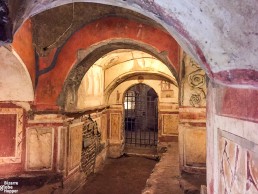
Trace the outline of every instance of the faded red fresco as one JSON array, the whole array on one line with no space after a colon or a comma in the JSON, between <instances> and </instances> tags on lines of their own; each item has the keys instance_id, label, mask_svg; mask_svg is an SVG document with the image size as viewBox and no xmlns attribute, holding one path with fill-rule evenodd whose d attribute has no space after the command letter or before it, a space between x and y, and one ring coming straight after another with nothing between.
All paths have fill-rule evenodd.
<instances>
[{"instance_id":1,"label":"faded red fresco","mask_svg":"<svg viewBox=\"0 0 258 194\"><path fill-rule=\"evenodd\" d=\"M225 91L224 97L220 103L222 103L221 108L217 110L218 114L230 117L246 120L251 121L258 122L258 100L257 102L258 96L258 90L248 89L228 88Z\"/></svg>"},{"instance_id":2,"label":"faded red fresco","mask_svg":"<svg viewBox=\"0 0 258 194\"><path fill-rule=\"evenodd\" d=\"M3 114L0 114L0 151L1 155L0 157L7 156L14 156L14 154L16 147L15 143L16 139L11 139L15 137L16 137L16 119L17 115L15 114L5 114L3 111ZM23 173L25 160L25 156L26 138L23 133L22 146L22 148L21 163L11 163L1 164L0 167L0 176L4 177L14 173L18 175ZM0 108L11 108L9 109L16 108L21 108L11 103L0 103ZM22 121L24 124L25 118L24 120L24 116ZM24 134L24 130L23 128L23 132Z\"/></svg>"},{"instance_id":3,"label":"faded red fresco","mask_svg":"<svg viewBox=\"0 0 258 194\"><path fill-rule=\"evenodd\" d=\"M39 77L39 83L36 92L36 106L41 106L43 110L48 108L52 109L55 107L58 96L61 91L63 84L72 67L76 61L78 49L86 49L95 44L116 38L121 38L132 39L150 45L160 51L168 51L168 55L169 59L175 67L174 67L177 72L179 68L179 46L175 40L168 34L155 28L122 18L110 17L96 21L84 27L73 35L68 41L62 49L59 55L58 55L56 67L50 72ZM40 60L41 64L40 65L41 68L50 65L51 61L46 58ZM53 52L50 52L49 59L53 59Z\"/></svg>"},{"instance_id":4,"label":"faded red fresco","mask_svg":"<svg viewBox=\"0 0 258 194\"><path fill-rule=\"evenodd\" d=\"M31 77L33 85L35 85L35 54L32 42L32 27L31 20L27 20L20 28L15 34L14 37L12 45L12 47L17 53L19 55L23 62L26 66Z\"/></svg>"},{"instance_id":5,"label":"faded red fresco","mask_svg":"<svg viewBox=\"0 0 258 194\"><path fill-rule=\"evenodd\" d=\"M16 140L16 114L9 114L3 115L5 114L0 114L0 143L1 141L0 148L0 157L11 157L15 156Z\"/></svg>"}]
</instances>

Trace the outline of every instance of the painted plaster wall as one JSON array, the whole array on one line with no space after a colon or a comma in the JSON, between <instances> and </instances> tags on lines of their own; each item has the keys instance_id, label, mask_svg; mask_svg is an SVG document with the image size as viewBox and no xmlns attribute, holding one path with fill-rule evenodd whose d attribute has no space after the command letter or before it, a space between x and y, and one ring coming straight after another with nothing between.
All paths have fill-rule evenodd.
<instances>
[{"instance_id":1,"label":"painted plaster wall","mask_svg":"<svg viewBox=\"0 0 258 194\"><path fill-rule=\"evenodd\" d=\"M251 194L258 192L258 185L257 178L258 174L257 167L258 162L257 151L257 141L252 141L258 138L250 138L250 135L248 135L243 138L229 132L227 130L233 126L226 126L224 123L224 127L219 131L219 172L218 193ZM246 122L245 125L249 126L249 130L253 131L254 130L253 126L255 126L249 122ZM227 118L217 118L221 124L225 120L229 121ZM231 120L241 126L241 125L238 120L235 119ZM240 131L244 129L238 127L233 130L237 130ZM254 127L257 128L257 125Z\"/></svg>"},{"instance_id":2,"label":"painted plaster wall","mask_svg":"<svg viewBox=\"0 0 258 194\"><path fill-rule=\"evenodd\" d=\"M208 100L207 135L207 180L208 192L209 194L226 193L244 193L253 194L258 192L257 185L257 143L258 141L256 133L257 126L257 122L252 120L252 116L247 114L244 119L240 110L242 108L238 102L230 105L239 111L234 111L234 116L230 115L224 115L225 108L222 104L227 104L232 101L228 98L228 93L233 89L235 92L235 96L238 96L244 92L248 94L246 97L251 94L255 96L257 90L237 89L219 86L213 83L209 83L208 90ZM241 100L248 105L250 100L243 97ZM254 103L252 103L254 108L250 108L251 112L257 108Z\"/></svg>"},{"instance_id":3,"label":"painted plaster wall","mask_svg":"<svg viewBox=\"0 0 258 194\"><path fill-rule=\"evenodd\" d=\"M0 130L1 137L0 156L0 177L10 176L14 174L20 174L24 172L25 158L25 149L26 145L25 138L25 130L24 130L26 114L22 108L10 103L0 103L0 125L1 123Z\"/></svg>"},{"instance_id":4,"label":"painted plaster wall","mask_svg":"<svg viewBox=\"0 0 258 194\"><path fill-rule=\"evenodd\" d=\"M149 76L145 77L145 78L149 79L149 83L153 79L157 79L157 74L165 77L162 81L160 80L158 84L157 82L155 87L159 87L159 94L161 98L161 102L171 102L171 98L176 98L178 93L178 89L171 83L171 81L176 82L174 77L169 69L161 62L150 55L146 53L140 51L128 50L117 50L106 55L101 58L88 70L83 79L78 90L77 96L74 98L77 98L77 109L82 109L90 107L94 107L104 105L103 99L108 97L116 85L128 78L133 79L135 78L129 78L136 74L143 74L149 73ZM116 91L116 98L120 98L124 91ZM156 74L152 79L151 75L151 74ZM165 78L172 80L168 82ZM138 79L143 79L141 75ZM105 94L103 92L105 86Z\"/></svg>"},{"instance_id":5,"label":"painted plaster wall","mask_svg":"<svg viewBox=\"0 0 258 194\"><path fill-rule=\"evenodd\" d=\"M77 97L78 98L77 105L77 109L84 109L90 107L96 107L104 104L104 72L101 66L93 65L87 72L84 77L78 90Z\"/></svg>"},{"instance_id":6,"label":"painted plaster wall","mask_svg":"<svg viewBox=\"0 0 258 194\"><path fill-rule=\"evenodd\" d=\"M120 51L122 53L112 53L110 54L101 61L97 61L98 64L102 64L104 69L105 69L105 89L109 87L112 82L119 77L121 77L126 74L132 73L137 71L156 72L173 78L174 77L171 72L166 65L165 65L160 61L156 59L152 56L146 53L139 51L135 51L131 50L127 51L125 50L124 52Z\"/></svg>"},{"instance_id":7,"label":"painted plaster wall","mask_svg":"<svg viewBox=\"0 0 258 194\"><path fill-rule=\"evenodd\" d=\"M1 125L0 129L2 146L0 146L0 177L11 177L18 176L22 174L28 174L37 177L39 171L46 172L46 177L54 173L63 172L65 159L63 158L64 148L61 143L66 137L61 135L65 130L63 127L64 119L64 115L54 114L32 114L28 112L21 107L10 103L0 103L0 121Z\"/></svg>"},{"instance_id":8,"label":"painted plaster wall","mask_svg":"<svg viewBox=\"0 0 258 194\"><path fill-rule=\"evenodd\" d=\"M30 76L27 70L25 65L22 64L22 61L19 61L17 57L9 50L6 48L2 46L1 48L0 46L0 56L1 60L0 64L1 68L0 75L0 91L1 89L0 97L0 101L33 101L34 97L34 95L32 83Z\"/></svg>"},{"instance_id":9,"label":"painted plaster wall","mask_svg":"<svg viewBox=\"0 0 258 194\"><path fill-rule=\"evenodd\" d=\"M35 52L33 47L32 32L32 27L31 20L26 20L28 21L25 21L21 28L16 32L13 38L12 49L16 52L19 57L23 62L27 68L28 71L31 78L32 84L34 88L35 84L36 73L35 58Z\"/></svg>"},{"instance_id":10,"label":"painted plaster wall","mask_svg":"<svg viewBox=\"0 0 258 194\"><path fill-rule=\"evenodd\" d=\"M123 155L124 151L124 131L122 130L123 120L123 116L122 118L123 112L123 107L120 103L119 105L111 105L108 111L107 118L108 123L107 128L107 135L109 143L108 152L108 157L115 158L117 158Z\"/></svg>"},{"instance_id":11,"label":"painted plaster wall","mask_svg":"<svg viewBox=\"0 0 258 194\"><path fill-rule=\"evenodd\" d=\"M85 26L80 30L73 34L63 47L61 48L59 53L56 53L56 62L54 65L55 68L51 71L46 73L39 77L38 82L38 86L36 89L36 97L35 102L42 108L55 108L56 103L58 96L62 89L63 84L69 73L74 64L76 64L78 59L78 53L77 53L79 49L88 49L90 52L90 47L99 43L106 41L110 41L115 38L118 39L124 39L133 40L145 43L152 46L160 52L164 50L173 50L173 52L169 52L169 59L176 62L171 64L175 65L175 69L178 69L178 52L175 52L174 51L178 51L178 45L174 39L164 32L158 30L148 26L141 28L141 36L138 35L139 29L139 23L135 22L125 19L108 17L101 20L98 20ZM45 60L49 62L48 66L51 64L52 60ZM154 31L158 35L153 37ZM47 57L51 58L54 56L50 55ZM41 63L38 65L41 66Z\"/></svg>"},{"instance_id":12,"label":"painted plaster wall","mask_svg":"<svg viewBox=\"0 0 258 194\"><path fill-rule=\"evenodd\" d=\"M206 165L206 95L207 91L206 86L206 78L205 73L200 67L189 55L182 51L181 62L180 87L179 114L179 140L180 162L180 169L183 171L197 173L205 173Z\"/></svg>"},{"instance_id":13,"label":"painted plaster wall","mask_svg":"<svg viewBox=\"0 0 258 194\"><path fill-rule=\"evenodd\" d=\"M206 105L206 92L207 94L206 87L206 76L204 70L201 69L200 65L195 62L194 59L184 52L183 53L182 60L181 81L180 86L181 84L180 104L181 106L192 107L205 107Z\"/></svg>"},{"instance_id":14,"label":"painted plaster wall","mask_svg":"<svg viewBox=\"0 0 258 194\"><path fill-rule=\"evenodd\" d=\"M77 109L82 109L90 107L99 106L104 104L104 83L105 85L105 91L108 92L107 90L113 89L112 86L117 79L121 78L130 74L137 73L153 73L160 74L169 78L175 81L175 79L168 68L161 62L150 55L146 53L139 51L128 51L124 50L126 51L114 52L109 54L100 59L88 70L83 79L78 90L77 99ZM170 96L175 98L178 92L173 88L172 84L166 83L168 81L162 80L164 81L159 83L161 89L159 94L164 101L171 101L165 96Z\"/></svg>"},{"instance_id":15,"label":"painted plaster wall","mask_svg":"<svg viewBox=\"0 0 258 194\"><path fill-rule=\"evenodd\" d=\"M27 129L27 135L26 133L27 140L27 144L26 148L27 154L27 167L26 165L27 170L52 170L54 154L53 152L54 144L54 128L46 128L42 127L42 128L37 127L33 128L33 127Z\"/></svg>"},{"instance_id":16,"label":"painted plaster wall","mask_svg":"<svg viewBox=\"0 0 258 194\"><path fill-rule=\"evenodd\" d=\"M57 172L59 168L60 162L58 159L60 151L60 146L59 142L61 137L58 131L62 128L64 120L63 116L59 114L50 114L44 113L46 114L33 114L26 119L26 149L24 150L26 153L25 170L24 174L28 172L31 173L40 171L51 172Z\"/></svg>"},{"instance_id":17,"label":"painted plaster wall","mask_svg":"<svg viewBox=\"0 0 258 194\"><path fill-rule=\"evenodd\" d=\"M205 173L206 165L206 108L183 107L179 107L179 128L178 126L179 134L179 142L180 164L180 169L187 172L194 173Z\"/></svg>"}]
</instances>

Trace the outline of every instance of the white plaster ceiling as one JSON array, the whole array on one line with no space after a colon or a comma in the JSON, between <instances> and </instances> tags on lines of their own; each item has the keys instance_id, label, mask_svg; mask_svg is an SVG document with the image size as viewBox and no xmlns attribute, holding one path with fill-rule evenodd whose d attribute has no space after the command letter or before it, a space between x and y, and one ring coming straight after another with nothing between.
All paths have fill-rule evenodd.
<instances>
[{"instance_id":1,"label":"white plaster ceiling","mask_svg":"<svg viewBox=\"0 0 258 194\"><path fill-rule=\"evenodd\" d=\"M112 74L118 74L127 72L140 71L159 72L157 73L165 74L170 77L176 82L176 80L172 73L166 65L151 55L142 51L129 49L119 49L108 53L95 62L94 65L97 65L102 67L109 75L108 77L111 79L114 79L114 75L113 77ZM118 66L116 71L115 65L116 66Z\"/></svg>"}]
</instances>

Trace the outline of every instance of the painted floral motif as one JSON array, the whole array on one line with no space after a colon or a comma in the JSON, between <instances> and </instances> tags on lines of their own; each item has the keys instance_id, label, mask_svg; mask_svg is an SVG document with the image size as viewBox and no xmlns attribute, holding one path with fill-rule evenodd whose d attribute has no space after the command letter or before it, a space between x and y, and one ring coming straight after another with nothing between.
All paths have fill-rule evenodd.
<instances>
[{"instance_id":1,"label":"painted floral motif","mask_svg":"<svg viewBox=\"0 0 258 194\"><path fill-rule=\"evenodd\" d=\"M181 104L183 104L187 106L199 107L207 105L206 104L206 78L205 73L201 68L190 56L185 53L184 52L184 56L182 70L182 84L183 86L181 92Z\"/></svg>"},{"instance_id":2,"label":"painted floral motif","mask_svg":"<svg viewBox=\"0 0 258 194\"><path fill-rule=\"evenodd\" d=\"M201 102L201 96L198 94L192 94L192 96L190 98L190 104L195 107L199 106Z\"/></svg>"},{"instance_id":3,"label":"painted floral motif","mask_svg":"<svg viewBox=\"0 0 258 194\"><path fill-rule=\"evenodd\" d=\"M191 59L189 64L192 68L196 69L188 75L188 83L191 88L194 92L191 96L190 99L190 104L195 107L199 107L201 105L203 98L205 101L206 97L206 93L204 88L206 87L206 83L205 74L204 74L202 69Z\"/></svg>"},{"instance_id":4,"label":"painted floral motif","mask_svg":"<svg viewBox=\"0 0 258 194\"><path fill-rule=\"evenodd\" d=\"M205 84L205 79L204 75L198 74L190 74L188 78L188 83L189 83L191 87L195 87L199 88L204 86L203 85Z\"/></svg>"}]
</instances>

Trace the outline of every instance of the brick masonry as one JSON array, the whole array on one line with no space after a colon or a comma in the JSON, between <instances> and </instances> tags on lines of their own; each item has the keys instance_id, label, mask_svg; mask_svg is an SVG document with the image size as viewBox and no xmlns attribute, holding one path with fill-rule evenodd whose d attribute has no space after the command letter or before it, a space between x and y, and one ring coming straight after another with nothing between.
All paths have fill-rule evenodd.
<instances>
[{"instance_id":1,"label":"brick masonry","mask_svg":"<svg viewBox=\"0 0 258 194\"><path fill-rule=\"evenodd\" d=\"M83 138L82 147L81 162L81 166L83 171L86 175L87 176L93 172L94 172L96 160L97 155L103 150L104 146L104 144L101 144L101 135L100 130L96 121L89 117L84 121L83 130Z\"/></svg>"}]
</instances>

